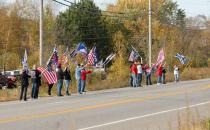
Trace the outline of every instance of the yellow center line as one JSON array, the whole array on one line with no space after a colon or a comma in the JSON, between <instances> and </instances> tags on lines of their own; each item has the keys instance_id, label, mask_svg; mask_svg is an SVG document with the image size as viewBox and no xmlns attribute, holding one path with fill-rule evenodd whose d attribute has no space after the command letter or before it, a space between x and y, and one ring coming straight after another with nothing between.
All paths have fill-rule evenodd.
<instances>
[{"instance_id":1,"label":"yellow center line","mask_svg":"<svg viewBox=\"0 0 210 130\"><path fill-rule=\"evenodd\" d=\"M91 110L96 109L109 107L119 105L132 103L141 102L148 100L157 99L162 97L171 96L180 95L178 94L192 93L202 91L209 89L210 89L210 85L206 86L205 86L198 88L188 90L182 89L181 89L175 92L168 92L159 94L152 96L147 96L139 98L134 98L122 100L113 101L108 103L99 104L88 106L84 106L79 108L75 108L65 109L61 111L50 112L44 113L35 114L31 115L27 115L12 117L1 119L0 120L0 124L13 122L27 120L42 118L44 118L52 116L60 115L68 113L78 112L87 110Z\"/></svg>"}]
</instances>

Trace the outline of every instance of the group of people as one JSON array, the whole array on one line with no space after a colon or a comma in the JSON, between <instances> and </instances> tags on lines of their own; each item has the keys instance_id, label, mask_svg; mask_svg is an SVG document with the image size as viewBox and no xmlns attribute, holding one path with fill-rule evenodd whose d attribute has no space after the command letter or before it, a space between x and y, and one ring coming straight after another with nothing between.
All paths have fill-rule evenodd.
<instances>
[{"instance_id":1,"label":"group of people","mask_svg":"<svg viewBox=\"0 0 210 130\"><path fill-rule=\"evenodd\" d=\"M34 65L32 70L23 69L21 76L21 85L20 100L22 100L22 98L25 102L27 99L27 91L29 84L29 78L31 78L31 86L32 84L31 97L33 99L37 99L38 97L39 92L39 88L41 85L41 74L39 70L37 69L36 65ZM71 95L70 90L70 84L72 79L71 77L71 73L69 67L65 67L64 72L61 66L61 64L58 64L56 69L57 81L57 96L63 96L62 93L63 84L65 83L65 92L67 96ZM81 94L82 94L87 91L85 91L86 83L86 75L92 73L92 71L88 70L85 69L85 66L78 64L75 71L75 77L77 81L78 93ZM54 84L48 84L48 95L51 95L51 92Z\"/></svg>"},{"instance_id":2,"label":"group of people","mask_svg":"<svg viewBox=\"0 0 210 130\"><path fill-rule=\"evenodd\" d=\"M157 65L155 64L154 63L151 67L147 64L143 65L142 63L138 62L134 62L130 67L130 86L135 87L142 87L142 82L143 76L145 73L146 79L146 85L152 85L151 77L154 72L156 71L157 81L157 85L166 84L166 71L165 64L161 63ZM175 82L178 82L179 80L179 70L178 66L175 65L174 68L174 72Z\"/></svg>"}]
</instances>

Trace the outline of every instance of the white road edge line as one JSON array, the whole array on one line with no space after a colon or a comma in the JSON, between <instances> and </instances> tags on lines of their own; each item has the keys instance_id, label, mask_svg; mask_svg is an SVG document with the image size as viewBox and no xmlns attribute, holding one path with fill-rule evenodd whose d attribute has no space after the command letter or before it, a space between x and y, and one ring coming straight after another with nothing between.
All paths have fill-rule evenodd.
<instances>
[{"instance_id":1,"label":"white road edge line","mask_svg":"<svg viewBox=\"0 0 210 130\"><path fill-rule=\"evenodd\" d=\"M210 104L210 101L206 101L208 102L205 102L197 104L191 105L187 107L185 107L187 106L178 108L162 111L158 112L144 115L136 117L133 117L125 119L120 120L107 123L102 124L89 127L77 129L80 130L87 130L101 127L111 125L120 123L128 121L142 118L147 117L153 116L155 115L162 114L174 111L177 111L189 108L191 108L204 105L209 104Z\"/></svg>"}]
</instances>

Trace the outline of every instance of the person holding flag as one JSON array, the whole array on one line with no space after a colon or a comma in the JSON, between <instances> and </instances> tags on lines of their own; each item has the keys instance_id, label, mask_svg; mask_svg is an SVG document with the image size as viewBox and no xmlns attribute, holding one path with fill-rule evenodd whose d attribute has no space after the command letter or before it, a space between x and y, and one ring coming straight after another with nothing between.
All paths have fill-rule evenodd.
<instances>
[{"instance_id":1,"label":"person holding flag","mask_svg":"<svg viewBox=\"0 0 210 130\"><path fill-rule=\"evenodd\" d=\"M86 75L91 73L93 72L89 70L89 71L84 68L86 67L83 67L81 71L81 88L80 92L87 92L85 91L86 83Z\"/></svg>"}]
</instances>

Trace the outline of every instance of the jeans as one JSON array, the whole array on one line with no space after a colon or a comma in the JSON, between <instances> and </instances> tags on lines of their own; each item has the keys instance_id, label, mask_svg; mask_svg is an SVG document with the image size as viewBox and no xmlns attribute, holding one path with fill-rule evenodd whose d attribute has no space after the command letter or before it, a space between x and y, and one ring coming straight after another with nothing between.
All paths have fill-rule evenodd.
<instances>
[{"instance_id":1,"label":"jeans","mask_svg":"<svg viewBox=\"0 0 210 130\"><path fill-rule=\"evenodd\" d=\"M175 82L178 82L179 80L179 74L174 74L175 80Z\"/></svg>"},{"instance_id":2,"label":"jeans","mask_svg":"<svg viewBox=\"0 0 210 130\"><path fill-rule=\"evenodd\" d=\"M21 101L24 95L24 99L26 102L27 98L27 90L28 86L22 85L21 88L20 99Z\"/></svg>"},{"instance_id":3,"label":"jeans","mask_svg":"<svg viewBox=\"0 0 210 130\"><path fill-rule=\"evenodd\" d=\"M152 85L151 78L151 74L146 74L146 85Z\"/></svg>"},{"instance_id":4,"label":"jeans","mask_svg":"<svg viewBox=\"0 0 210 130\"><path fill-rule=\"evenodd\" d=\"M66 94L69 95L69 90L70 80L65 80L65 86Z\"/></svg>"},{"instance_id":5,"label":"jeans","mask_svg":"<svg viewBox=\"0 0 210 130\"><path fill-rule=\"evenodd\" d=\"M81 80L81 88L82 92L85 92L86 82L86 80Z\"/></svg>"},{"instance_id":6,"label":"jeans","mask_svg":"<svg viewBox=\"0 0 210 130\"><path fill-rule=\"evenodd\" d=\"M137 85L140 86L141 86L142 78L142 73L138 73L137 76L138 81L137 79Z\"/></svg>"},{"instance_id":7,"label":"jeans","mask_svg":"<svg viewBox=\"0 0 210 130\"><path fill-rule=\"evenodd\" d=\"M32 84L32 88L31 97L34 98L36 97L37 84L38 83L34 82Z\"/></svg>"},{"instance_id":8,"label":"jeans","mask_svg":"<svg viewBox=\"0 0 210 130\"><path fill-rule=\"evenodd\" d=\"M157 81L157 83L163 83L161 81L161 77L163 76L158 76Z\"/></svg>"},{"instance_id":9,"label":"jeans","mask_svg":"<svg viewBox=\"0 0 210 130\"><path fill-rule=\"evenodd\" d=\"M166 77L164 73L162 76L162 83L165 84L166 84L165 79Z\"/></svg>"},{"instance_id":10,"label":"jeans","mask_svg":"<svg viewBox=\"0 0 210 130\"><path fill-rule=\"evenodd\" d=\"M133 87L137 87L137 78L136 74L132 74L133 83Z\"/></svg>"},{"instance_id":11,"label":"jeans","mask_svg":"<svg viewBox=\"0 0 210 130\"><path fill-rule=\"evenodd\" d=\"M59 79L57 83L57 95L60 96L62 95L61 92L63 84L63 79Z\"/></svg>"},{"instance_id":12,"label":"jeans","mask_svg":"<svg viewBox=\"0 0 210 130\"><path fill-rule=\"evenodd\" d=\"M133 81L132 74L130 74L129 83L130 86L133 87Z\"/></svg>"},{"instance_id":13,"label":"jeans","mask_svg":"<svg viewBox=\"0 0 210 130\"><path fill-rule=\"evenodd\" d=\"M81 83L81 78L77 79L77 85L78 93L81 93L82 92Z\"/></svg>"}]
</instances>

